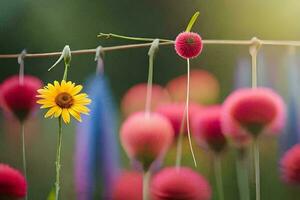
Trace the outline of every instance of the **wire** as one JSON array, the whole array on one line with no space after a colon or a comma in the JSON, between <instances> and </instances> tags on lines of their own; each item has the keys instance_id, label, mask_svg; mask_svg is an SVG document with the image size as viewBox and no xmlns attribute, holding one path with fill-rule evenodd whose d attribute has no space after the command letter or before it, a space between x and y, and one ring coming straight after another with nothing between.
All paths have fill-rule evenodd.
<instances>
[{"instance_id":1,"label":"wire","mask_svg":"<svg viewBox=\"0 0 300 200\"><path fill-rule=\"evenodd\" d=\"M253 44L253 40L203 40L203 44L210 45L244 45L248 46ZM138 48L149 47L152 43L150 42L148 43L136 44L124 45L105 47L101 48L103 52L107 51L111 51L127 49ZM297 47L300 46L300 41L286 41L266 40L260 40L261 45L280 46L293 46ZM23 57L26 58L31 58L52 57L57 57L61 55L61 51L57 52L39 53L28 53ZM95 54L96 52L96 48L94 49L83 49L79 50L71 51L72 55L89 54ZM9 59L18 58L20 54L0 54L0 59ZM174 44L174 41L169 41L165 42L161 42L160 45L170 45Z\"/></svg>"}]
</instances>

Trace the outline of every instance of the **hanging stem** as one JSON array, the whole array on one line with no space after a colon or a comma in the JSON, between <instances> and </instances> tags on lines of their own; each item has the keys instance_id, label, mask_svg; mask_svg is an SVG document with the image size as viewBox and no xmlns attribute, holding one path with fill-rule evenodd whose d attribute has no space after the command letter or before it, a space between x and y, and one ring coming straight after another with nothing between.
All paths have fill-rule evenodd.
<instances>
[{"instance_id":1,"label":"hanging stem","mask_svg":"<svg viewBox=\"0 0 300 200\"><path fill-rule=\"evenodd\" d=\"M213 161L214 168L214 172L216 180L218 196L219 200L224 200L223 184L222 177L222 172L221 159L220 155L216 154L214 154L214 163Z\"/></svg>"},{"instance_id":2,"label":"hanging stem","mask_svg":"<svg viewBox=\"0 0 300 200\"><path fill-rule=\"evenodd\" d=\"M60 199L59 198L60 184L60 179L61 159L61 155L62 139L62 119L60 116L58 120L59 124L59 128L58 135L57 146L56 163L56 183L55 181L56 200Z\"/></svg>"},{"instance_id":3,"label":"hanging stem","mask_svg":"<svg viewBox=\"0 0 300 200\"><path fill-rule=\"evenodd\" d=\"M149 66L148 77L147 88L146 101L145 108L145 112L147 116L150 114L151 108L152 91L153 74L153 56L149 56Z\"/></svg>"},{"instance_id":4,"label":"hanging stem","mask_svg":"<svg viewBox=\"0 0 300 200\"><path fill-rule=\"evenodd\" d=\"M176 168L179 169L181 165L182 155L182 146L184 135L185 119L186 112L186 108L185 106L183 117L181 121L180 131L179 132L177 143L176 152Z\"/></svg>"},{"instance_id":5,"label":"hanging stem","mask_svg":"<svg viewBox=\"0 0 300 200\"><path fill-rule=\"evenodd\" d=\"M186 114L185 112L186 118L187 130L189 143L190 149L193 159L195 166L197 166L197 162L195 158L194 151L192 145L191 135L190 131L189 122L189 101L190 85L190 61L191 60L187 59L187 86L186 101L186 105L185 110L186 108Z\"/></svg>"},{"instance_id":6,"label":"hanging stem","mask_svg":"<svg viewBox=\"0 0 300 200\"><path fill-rule=\"evenodd\" d=\"M251 56L251 63L252 61L251 70L251 76L252 74L251 80L251 84L252 88L256 88L257 86L257 55L258 51L262 44L262 42L258 39L255 37L251 39L252 44L249 48L249 52Z\"/></svg>"},{"instance_id":7,"label":"hanging stem","mask_svg":"<svg viewBox=\"0 0 300 200\"><path fill-rule=\"evenodd\" d=\"M24 122L21 122L21 131L22 145L22 149L23 165L23 171L26 181L28 181L27 178L27 172L26 157L25 139L25 126ZM26 192L25 200L27 200L28 199L28 195Z\"/></svg>"},{"instance_id":8,"label":"hanging stem","mask_svg":"<svg viewBox=\"0 0 300 200\"><path fill-rule=\"evenodd\" d=\"M252 60L252 64L251 71L252 77L251 82L252 88L256 88L257 86L257 52L256 52L251 56Z\"/></svg>"},{"instance_id":9,"label":"hanging stem","mask_svg":"<svg viewBox=\"0 0 300 200\"><path fill-rule=\"evenodd\" d=\"M150 199L149 194L149 187L151 174L149 169L143 173L143 200L148 200Z\"/></svg>"},{"instance_id":10,"label":"hanging stem","mask_svg":"<svg viewBox=\"0 0 300 200\"><path fill-rule=\"evenodd\" d=\"M256 200L260 200L260 171L259 154L259 144L257 138L254 138L253 147L254 158L255 172L255 177L256 193Z\"/></svg>"},{"instance_id":11,"label":"hanging stem","mask_svg":"<svg viewBox=\"0 0 300 200\"><path fill-rule=\"evenodd\" d=\"M153 74L153 65L155 53L158 51L159 45L159 39L154 39L150 47L148 52L149 60L149 69L148 73L147 90L146 98L145 109L145 113L146 117L149 117L151 110L151 106L152 92Z\"/></svg>"},{"instance_id":12,"label":"hanging stem","mask_svg":"<svg viewBox=\"0 0 300 200\"><path fill-rule=\"evenodd\" d=\"M238 186L240 198L240 200L250 200L249 193L249 184L248 173L247 162L247 158L246 154L245 149L238 149L238 153L236 161L236 166L238 182Z\"/></svg>"}]
</instances>

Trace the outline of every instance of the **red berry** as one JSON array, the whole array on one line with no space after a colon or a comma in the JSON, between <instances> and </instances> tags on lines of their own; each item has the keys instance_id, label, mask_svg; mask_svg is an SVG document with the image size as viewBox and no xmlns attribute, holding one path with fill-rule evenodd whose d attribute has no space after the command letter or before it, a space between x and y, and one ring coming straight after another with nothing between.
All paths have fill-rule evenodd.
<instances>
[{"instance_id":1,"label":"red berry","mask_svg":"<svg viewBox=\"0 0 300 200\"><path fill-rule=\"evenodd\" d=\"M185 59L194 58L198 56L201 52L203 47L203 44L201 36L199 34L192 32L182 32L176 37L175 42L175 49L178 55Z\"/></svg>"}]
</instances>

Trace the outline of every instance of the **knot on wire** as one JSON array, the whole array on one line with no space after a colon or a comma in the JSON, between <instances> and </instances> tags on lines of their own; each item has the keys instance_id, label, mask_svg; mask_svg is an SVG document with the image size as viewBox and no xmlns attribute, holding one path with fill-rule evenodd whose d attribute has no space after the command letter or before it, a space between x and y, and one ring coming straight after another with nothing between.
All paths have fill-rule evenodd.
<instances>
[{"instance_id":1,"label":"knot on wire","mask_svg":"<svg viewBox=\"0 0 300 200\"><path fill-rule=\"evenodd\" d=\"M257 54L258 51L262 45L262 41L256 37L253 37L251 40L251 44L249 48L249 53L252 55Z\"/></svg>"},{"instance_id":2,"label":"knot on wire","mask_svg":"<svg viewBox=\"0 0 300 200\"><path fill-rule=\"evenodd\" d=\"M24 49L19 55L17 59L19 66L20 64L19 69L19 82L22 86L24 83L24 58L26 57L27 51Z\"/></svg>"},{"instance_id":3,"label":"knot on wire","mask_svg":"<svg viewBox=\"0 0 300 200\"><path fill-rule=\"evenodd\" d=\"M97 63L96 71L96 75L102 75L104 72L104 64L103 60L104 54L103 48L102 46L98 46L96 49L95 60Z\"/></svg>"}]
</instances>

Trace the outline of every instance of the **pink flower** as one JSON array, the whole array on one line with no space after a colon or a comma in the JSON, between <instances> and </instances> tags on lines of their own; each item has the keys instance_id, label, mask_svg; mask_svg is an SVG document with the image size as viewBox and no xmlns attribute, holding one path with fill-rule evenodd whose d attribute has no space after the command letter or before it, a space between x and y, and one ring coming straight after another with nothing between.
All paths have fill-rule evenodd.
<instances>
[{"instance_id":1,"label":"pink flower","mask_svg":"<svg viewBox=\"0 0 300 200\"><path fill-rule=\"evenodd\" d=\"M21 173L17 170L12 168L9 166L5 164L0 164L0 199L4 198L11 199L16 199L23 198L26 196L27 190L27 184L25 179Z\"/></svg>"},{"instance_id":2,"label":"pink flower","mask_svg":"<svg viewBox=\"0 0 300 200\"><path fill-rule=\"evenodd\" d=\"M249 140L247 135L255 136L263 132L270 133L274 134L282 130L285 122L285 105L281 97L270 89L266 88L256 88L254 89L246 88L237 90L228 96L224 103L223 108L222 125L224 129L224 133L228 134L232 138L244 142Z\"/></svg>"},{"instance_id":3,"label":"pink flower","mask_svg":"<svg viewBox=\"0 0 300 200\"><path fill-rule=\"evenodd\" d=\"M121 103L121 109L124 115L128 116L133 113L139 111L143 111L145 108L146 98L147 88L147 84L143 83L140 83L130 88L123 97ZM152 86L152 90L151 109L153 110L159 105L170 102L170 97L168 93L165 89L158 85L153 84L155 85Z\"/></svg>"},{"instance_id":4,"label":"pink flower","mask_svg":"<svg viewBox=\"0 0 300 200\"><path fill-rule=\"evenodd\" d=\"M19 76L15 75L4 80L1 86L0 91L0 100L1 104L4 108L6 110L12 113L21 121L25 120L34 109L36 106L36 100L37 90L42 87L42 82L37 78L33 76L28 75L24 76L24 81L22 85L19 81Z\"/></svg>"},{"instance_id":5,"label":"pink flower","mask_svg":"<svg viewBox=\"0 0 300 200\"><path fill-rule=\"evenodd\" d=\"M222 110L221 106L209 106L211 107L203 108L202 111L195 115L192 119L192 132L197 142L200 146L203 144L211 149L217 153L222 151L226 146L227 142L224 134L221 127L221 116Z\"/></svg>"},{"instance_id":6,"label":"pink flower","mask_svg":"<svg viewBox=\"0 0 300 200\"><path fill-rule=\"evenodd\" d=\"M143 164L144 168L148 168L154 160L165 153L169 147L171 145L174 133L172 126L168 119L161 115L157 113L152 113L148 116L145 115L145 113L140 112L129 116L122 125L120 133L121 142L125 150L129 157L133 158L140 161Z\"/></svg>"},{"instance_id":7,"label":"pink flower","mask_svg":"<svg viewBox=\"0 0 300 200\"><path fill-rule=\"evenodd\" d=\"M186 103L172 103L168 104L165 104L157 107L156 112L157 112L163 115L167 118L168 118L171 123L173 127L175 136L179 136L178 135L180 131L182 121L184 116L185 104ZM199 112L202 108L201 106L197 104L191 103L189 106L189 116L191 117L195 114ZM185 126L183 131L184 133L187 131L186 128L186 119L184 119L185 123Z\"/></svg>"},{"instance_id":8,"label":"pink flower","mask_svg":"<svg viewBox=\"0 0 300 200\"><path fill-rule=\"evenodd\" d=\"M151 192L152 200L207 200L211 199L211 189L209 184L204 177L189 168L185 167L179 168L170 167L162 170L156 174L154 176L151 183Z\"/></svg>"},{"instance_id":9,"label":"pink flower","mask_svg":"<svg viewBox=\"0 0 300 200\"><path fill-rule=\"evenodd\" d=\"M215 76L209 72L204 70L200 70L196 69L198 70L191 70L190 77L190 101L204 105L216 103L219 97L220 89L219 83ZM186 74L184 74L169 81L166 87L171 96L174 101L180 102L184 102L186 98L186 90L187 78Z\"/></svg>"},{"instance_id":10,"label":"pink flower","mask_svg":"<svg viewBox=\"0 0 300 200\"><path fill-rule=\"evenodd\" d=\"M286 152L282 158L280 163L281 165L281 171L283 180L291 184L300 184L300 144L297 144L294 146Z\"/></svg>"},{"instance_id":11,"label":"pink flower","mask_svg":"<svg viewBox=\"0 0 300 200\"><path fill-rule=\"evenodd\" d=\"M180 56L185 59L198 57L197 56L202 52L203 44L202 39L199 34L192 32L182 32L176 37L175 42L175 47L176 53Z\"/></svg>"},{"instance_id":12,"label":"pink flower","mask_svg":"<svg viewBox=\"0 0 300 200\"><path fill-rule=\"evenodd\" d=\"M138 172L130 171L125 171L118 177L113 187L112 198L112 200L142 200L142 186L143 188L142 181L142 174Z\"/></svg>"}]
</instances>

